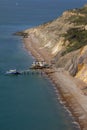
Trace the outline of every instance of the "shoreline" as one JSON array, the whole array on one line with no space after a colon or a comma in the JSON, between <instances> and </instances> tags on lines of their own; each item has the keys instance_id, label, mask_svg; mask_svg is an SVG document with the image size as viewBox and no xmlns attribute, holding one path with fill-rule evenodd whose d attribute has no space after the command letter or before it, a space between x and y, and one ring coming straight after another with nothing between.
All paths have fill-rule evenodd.
<instances>
[{"instance_id":1,"label":"shoreline","mask_svg":"<svg viewBox=\"0 0 87 130\"><path fill-rule=\"evenodd\" d=\"M78 86L82 86L80 84L76 82L76 81L73 77L69 75L69 73L62 68L58 68L58 69L54 67L53 68L44 70L44 71L48 77L52 82L58 90L61 96L63 102L64 100L65 104L65 105L72 114L74 116L75 120L75 121L79 123L80 127L81 130L87 130L87 104L86 106L87 101L87 97L83 94L81 90ZM27 38L23 38L23 40L25 47L35 58L36 59L40 61L44 60L48 63L50 63L51 59L51 57L49 53L43 48L41 48L40 44L33 34L32 34Z\"/></svg>"}]
</instances>

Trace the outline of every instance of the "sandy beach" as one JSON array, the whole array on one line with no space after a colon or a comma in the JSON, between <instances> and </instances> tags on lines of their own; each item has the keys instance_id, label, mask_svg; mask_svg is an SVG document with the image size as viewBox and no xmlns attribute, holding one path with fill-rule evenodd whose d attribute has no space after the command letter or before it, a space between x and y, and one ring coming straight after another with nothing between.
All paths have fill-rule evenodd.
<instances>
[{"instance_id":1,"label":"sandy beach","mask_svg":"<svg viewBox=\"0 0 87 130\"><path fill-rule=\"evenodd\" d=\"M83 94L83 93L80 88L80 87L85 84L81 84L81 82L77 82L77 80L71 76L70 77L69 73L62 68L56 68L54 65L52 68L44 70L44 71L52 81L53 82L60 93L63 101L65 101L65 104L71 112L73 116L74 116L76 121L80 124L81 130L87 130L87 96ZM35 58L36 59L40 61L45 60L48 64L52 60L50 54L47 50L44 49L46 48L41 48L40 43L39 43L37 38L32 34L27 38L24 38L23 40L25 47Z\"/></svg>"}]
</instances>

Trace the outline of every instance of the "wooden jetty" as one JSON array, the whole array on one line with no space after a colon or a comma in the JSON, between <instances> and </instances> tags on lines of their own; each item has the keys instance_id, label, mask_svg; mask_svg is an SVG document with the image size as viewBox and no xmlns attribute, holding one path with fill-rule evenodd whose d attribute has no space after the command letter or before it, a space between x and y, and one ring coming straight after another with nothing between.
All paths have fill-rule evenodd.
<instances>
[{"instance_id":1,"label":"wooden jetty","mask_svg":"<svg viewBox=\"0 0 87 130\"><path fill-rule=\"evenodd\" d=\"M20 75L34 75L32 74L42 75L43 73L44 72L38 69L28 69L26 70L14 71L8 70L10 71L6 71L5 75L17 75L15 76Z\"/></svg>"},{"instance_id":2,"label":"wooden jetty","mask_svg":"<svg viewBox=\"0 0 87 130\"><path fill-rule=\"evenodd\" d=\"M38 69L38 70L27 69L29 70L20 71L21 74L23 75L27 75L32 74L30 75L37 74L41 74L42 76L43 73L44 72Z\"/></svg>"}]
</instances>

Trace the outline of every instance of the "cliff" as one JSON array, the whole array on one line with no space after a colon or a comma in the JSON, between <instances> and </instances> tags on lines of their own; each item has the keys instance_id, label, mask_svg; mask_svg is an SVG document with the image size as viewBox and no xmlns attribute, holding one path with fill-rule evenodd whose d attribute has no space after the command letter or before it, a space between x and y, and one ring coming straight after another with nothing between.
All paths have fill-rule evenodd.
<instances>
[{"instance_id":1,"label":"cliff","mask_svg":"<svg viewBox=\"0 0 87 130\"><path fill-rule=\"evenodd\" d=\"M25 45L29 52L33 53L32 54L36 59L40 61L45 60L47 63L53 65L48 69L44 69L43 71L45 72L55 85L59 92L62 98L65 102L65 105L69 107L69 109L75 117L76 121L80 124L81 130L86 130L87 128L87 77L87 27L87 6L86 4L83 8L77 9L69 10L65 12L58 18L54 20L47 23L45 23L37 27L36 27L20 32L15 33L18 35L21 35L25 38L23 38Z\"/></svg>"},{"instance_id":2,"label":"cliff","mask_svg":"<svg viewBox=\"0 0 87 130\"><path fill-rule=\"evenodd\" d=\"M54 61L57 68L63 68L68 71L73 76L80 79L86 83L87 83L87 45L87 5L85 5L85 6L79 9L77 9L69 10L65 12L58 18L54 20L47 23L45 23L37 27L30 29L25 30L24 33L27 34L27 37L36 38L38 42L40 45L40 49L45 49L50 56L50 62Z\"/></svg>"}]
</instances>

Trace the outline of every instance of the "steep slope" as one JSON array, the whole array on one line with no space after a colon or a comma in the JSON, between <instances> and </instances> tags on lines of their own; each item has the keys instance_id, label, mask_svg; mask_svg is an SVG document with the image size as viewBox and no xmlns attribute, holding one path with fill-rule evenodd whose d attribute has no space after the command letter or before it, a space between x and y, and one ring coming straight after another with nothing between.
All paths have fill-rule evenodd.
<instances>
[{"instance_id":1,"label":"steep slope","mask_svg":"<svg viewBox=\"0 0 87 130\"><path fill-rule=\"evenodd\" d=\"M23 33L27 34L27 37L35 37L40 45L40 49L45 49L50 55L50 62L54 61L57 68L61 67L64 68L69 71L71 75L81 79L87 83L86 77L87 73L86 71L87 65L87 27L87 6L86 4L83 8L77 9L69 10L63 13L63 15L58 18L54 20L34 28L25 30Z\"/></svg>"}]
</instances>

